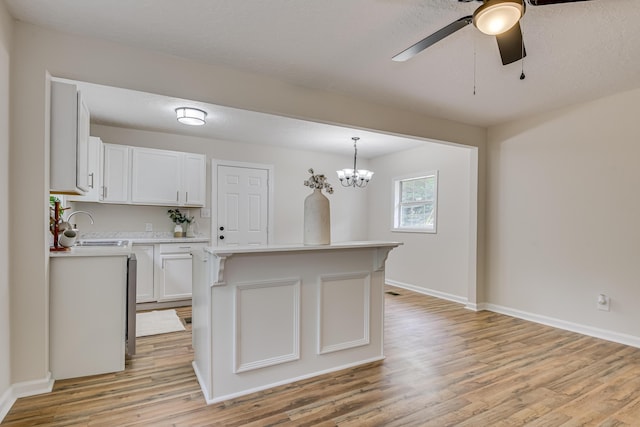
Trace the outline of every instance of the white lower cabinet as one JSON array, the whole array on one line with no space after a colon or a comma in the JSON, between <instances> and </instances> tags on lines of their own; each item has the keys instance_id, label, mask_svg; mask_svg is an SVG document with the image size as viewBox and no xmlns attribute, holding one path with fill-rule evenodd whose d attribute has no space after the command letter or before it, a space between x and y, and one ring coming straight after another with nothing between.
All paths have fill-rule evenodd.
<instances>
[{"instance_id":1,"label":"white lower cabinet","mask_svg":"<svg viewBox=\"0 0 640 427\"><path fill-rule=\"evenodd\" d=\"M155 272L154 281L156 293L156 299L160 302L187 299L191 298L192 292L192 259L190 251L203 248L207 245L203 243L172 243L158 245L155 260Z\"/></svg>"},{"instance_id":2,"label":"white lower cabinet","mask_svg":"<svg viewBox=\"0 0 640 427\"><path fill-rule=\"evenodd\" d=\"M160 254L160 268L157 282L158 286L158 301L164 301L177 300L191 298L192 288L192 261L190 253L172 254Z\"/></svg>"},{"instance_id":3,"label":"white lower cabinet","mask_svg":"<svg viewBox=\"0 0 640 427\"><path fill-rule=\"evenodd\" d=\"M132 248L137 260L137 286L136 303L152 302L155 301L154 290L154 245L138 245L134 244Z\"/></svg>"},{"instance_id":4,"label":"white lower cabinet","mask_svg":"<svg viewBox=\"0 0 640 427\"><path fill-rule=\"evenodd\" d=\"M186 243L171 243L150 245L146 244L133 244L133 250L137 259L137 303L164 302L177 301L191 299L192 293L192 250L200 250L208 245L204 243Z\"/></svg>"}]
</instances>

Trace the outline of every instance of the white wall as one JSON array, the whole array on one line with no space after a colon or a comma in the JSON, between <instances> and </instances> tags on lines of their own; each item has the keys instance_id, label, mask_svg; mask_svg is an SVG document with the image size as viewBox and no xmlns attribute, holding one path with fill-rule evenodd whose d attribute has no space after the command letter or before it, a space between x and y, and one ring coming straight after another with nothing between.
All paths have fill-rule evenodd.
<instances>
[{"instance_id":1,"label":"white wall","mask_svg":"<svg viewBox=\"0 0 640 427\"><path fill-rule=\"evenodd\" d=\"M421 147L376 158L370 164L375 173L374 178L369 185L369 235L371 239L399 241L405 243L390 253L386 267L386 276L389 282L427 293L443 296L455 300L466 301L468 295L469 267L470 163L470 148L436 143L426 143ZM408 174L438 170L438 189L437 233L403 233L390 231L392 221L393 179Z\"/></svg>"},{"instance_id":2,"label":"white wall","mask_svg":"<svg viewBox=\"0 0 640 427\"><path fill-rule=\"evenodd\" d=\"M640 344L640 311L637 306L640 299L640 173L640 128L638 124L640 89L631 91L489 130L488 177L488 237L487 302L499 306L634 337ZM611 296L611 312L596 310L596 298L600 292Z\"/></svg>"},{"instance_id":3,"label":"white wall","mask_svg":"<svg viewBox=\"0 0 640 427\"><path fill-rule=\"evenodd\" d=\"M312 168L318 173L325 173L334 187L334 194L330 195L332 235L332 241L361 240L367 237L366 193L350 191L339 186L335 171L350 162L352 158L317 152L294 150L258 144L249 144L97 125L92 125L91 135L100 136L103 142L145 147L201 153L207 155L207 204L215 215L215 204L211 204L211 159L268 164L274 166L274 243L302 243L304 198L311 192L302 182L308 177L307 169ZM145 223L152 223L155 231L172 231L173 227L164 207L114 205L90 203L76 203L73 208L91 211L96 221L93 226L86 217L76 216L81 231L144 231ZM200 233L210 237L210 219L200 218L200 209L191 209L191 214L196 216ZM363 167L367 167L367 160L362 160Z\"/></svg>"},{"instance_id":4,"label":"white wall","mask_svg":"<svg viewBox=\"0 0 640 427\"><path fill-rule=\"evenodd\" d=\"M11 84L12 136L10 157L11 165L11 204L20 216L21 234L10 237L12 274L11 289L12 316L11 320L12 336L21 338L11 340L12 368L12 382L42 380L48 373L47 295L48 275L48 172L49 152L47 124L48 112L46 74L78 80L270 113L366 128L484 147L486 136L484 129L364 102L334 93L304 89L266 77L199 63L176 57L91 39L65 35L16 21L14 28ZM305 171L309 165L301 164Z\"/></svg>"},{"instance_id":5,"label":"white wall","mask_svg":"<svg viewBox=\"0 0 640 427\"><path fill-rule=\"evenodd\" d=\"M10 138L9 127L10 120L9 107L9 94L12 21L5 8L4 3L0 1L0 201L0 224L11 224L9 216L9 204L5 202L9 199L9 142ZM9 238L7 232L10 227L4 227L4 232L0 232L0 421L3 417L3 404L7 396L11 382L10 367L10 333L9 256Z\"/></svg>"}]
</instances>

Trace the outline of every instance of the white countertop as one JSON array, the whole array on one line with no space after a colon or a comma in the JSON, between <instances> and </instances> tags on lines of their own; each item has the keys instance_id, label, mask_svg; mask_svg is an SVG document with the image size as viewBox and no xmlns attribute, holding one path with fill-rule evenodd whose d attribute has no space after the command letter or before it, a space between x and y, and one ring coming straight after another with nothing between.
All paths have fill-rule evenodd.
<instances>
[{"instance_id":1,"label":"white countertop","mask_svg":"<svg viewBox=\"0 0 640 427\"><path fill-rule=\"evenodd\" d=\"M312 251L369 248L389 247L393 248L403 244L402 242L383 241L350 241L348 242L338 242L327 245L306 245L300 244L278 245L227 247L206 247L205 251L214 255L224 255L248 253L262 253L285 252Z\"/></svg>"},{"instance_id":2,"label":"white countertop","mask_svg":"<svg viewBox=\"0 0 640 427\"><path fill-rule=\"evenodd\" d=\"M50 251L50 258L82 257L112 256L124 256L128 257L132 251L132 246L130 240L126 246L115 246L97 247L93 246L77 247L78 246L71 247L69 251Z\"/></svg>"},{"instance_id":3,"label":"white countertop","mask_svg":"<svg viewBox=\"0 0 640 427\"><path fill-rule=\"evenodd\" d=\"M162 232L95 232L91 233L81 233L79 241L107 241L124 240L128 241L128 245L121 247L108 246L104 247L87 246L83 247L74 246L68 251L62 251L50 252L50 258L75 257L116 256L129 256L132 251L132 245L137 244L155 244L178 243L209 243L209 238L202 236L178 238L173 237L172 233Z\"/></svg>"},{"instance_id":4,"label":"white countertop","mask_svg":"<svg viewBox=\"0 0 640 427\"><path fill-rule=\"evenodd\" d=\"M210 239L207 236L199 235L195 237L183 237L179 238L173 237L173 233L169 232L90 232L84 233L80 232L80 240L128 240L135 244L150 244L173 243L208 243Z\"/></svg>"}]
</instances>

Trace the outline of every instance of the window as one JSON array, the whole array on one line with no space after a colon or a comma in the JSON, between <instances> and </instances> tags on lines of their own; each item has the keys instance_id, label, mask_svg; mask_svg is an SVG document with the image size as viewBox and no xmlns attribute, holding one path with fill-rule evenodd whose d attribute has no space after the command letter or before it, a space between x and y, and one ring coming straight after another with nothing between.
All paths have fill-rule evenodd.
<instances>
[{"instance_id":1,"label":"window","mask_svg":"<svg viewBox=\"0 0 640 427\"><path fill-rule=\"evenodd\" d=\"M437 195L437 189L438 171L432 171L393 179L394 189L394 197L393 220L392 231L436 233Z\"/></svg>"}]
</instances>

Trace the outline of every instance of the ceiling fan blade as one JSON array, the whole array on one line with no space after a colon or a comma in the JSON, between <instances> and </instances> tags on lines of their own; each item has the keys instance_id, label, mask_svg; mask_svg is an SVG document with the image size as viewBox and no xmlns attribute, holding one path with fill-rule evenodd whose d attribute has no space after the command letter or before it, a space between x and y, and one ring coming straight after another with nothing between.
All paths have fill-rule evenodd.
<instances>
[{"instance_id":1,"label":"ceiling fan blade","mask_svg":"<svg viewBox=\"0 0 640 427\"><path fill-rule=\"evenodd\" d=\"M472 23L472 16L466 16L459 19L430 35L393 57L392 60L398 62L402 62L411 58L425 49L448 36Z\"/></svg>"},{"instance_id":2,"label":"ceiling fan blade","mask_svg":"<svg viewBox=\"0 0 640 427\"><path fill-rule=\"evenodd\" d=\"M496 36L503 65L506 65L517 61L526 56L526 51L523 44L523 38L519 21L512 28L505 32Z\"/></svg>"},{"instance_id":3,"label":"ceiling fan blade","mask_svg":"<svg viewBox=\"0 0 640 427\"><path fill-rule=\"evenodd\" d=\"M554 4L569 3L573 2L586 1L590 1L588 0L529 0L529 3L533 6L540 6Z\"/></svg>"}]
</instances>

